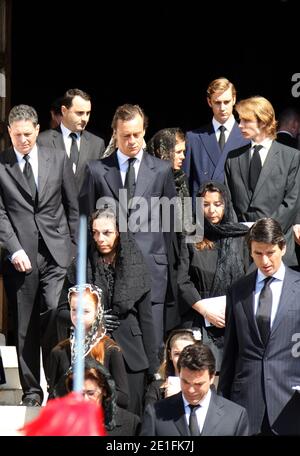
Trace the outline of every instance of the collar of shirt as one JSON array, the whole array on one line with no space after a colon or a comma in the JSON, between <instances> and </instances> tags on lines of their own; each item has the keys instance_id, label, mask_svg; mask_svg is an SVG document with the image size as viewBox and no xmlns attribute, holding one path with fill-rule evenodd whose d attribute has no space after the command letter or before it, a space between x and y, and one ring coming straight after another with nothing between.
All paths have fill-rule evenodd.
<instances>
[{"instance_id":1,"label":"collar of shirt","mask_svg":"<svg viewBox=\"0 0 300 456\"><path fill-rule=\"evenodd\" d=\"M129 157L123 153L118 149L117 150L117 155L119 166L121 177L121 179L124 186L126 175L126 174L128 167L128 159L132 157ZM131 158L136 158L134 165L135 174L136 178L137 178L141 161L143 156L143 149L141 149L136 156Z\"/></svg>"},{"instance_id":2,"label":"collar of shirt","mask_svg":"<svg viewBox=\"0 0 300 456\"><path fill-rule=\"evenodd\" d=\"M282 261L281 264L279 268L276 272L272 277L277 280L283 281L284 280L285 272L286 269L284 264ZM256 284L260 283L266 279L267 277L258 269L257 273Z\"/></svg>"},{"instance_id":3,"label":"collar of shirt","mask_svg":"<svg viewBox=\"0 0 300 456\"><path fill-rule=\"evenodd\" d=\"M280 302L283 283L284 278L286 269L284 263L282 262L278 270L273 276L276 279L271 282L270 287L272 291L273 298L272 299L272 305L270 323L270 327L272 328L274 320L276 316ZM267 277L259 270L258 271L256 281L255 293L254 300L254 315L256 315L257 310L259 301L259 297L264 284L263 280Z\"/></svg>"},{"instance_id":4,"label":"collar of shirt","mask_svg":"<svg viewBox=\"0 0 300 456\"><path fill-rule=\"evenodd\" d=\"M73 132L66 127L65 127L63 123L61 123L60 126L62 133L66 151L68 156L70 157L70 152L72 143L72 139L69 134ZM80 133L76 132L75 133L77 137L77 141L78 149L80 148L80 140L81 136Z\"/></svg>"},{"instance_id":5,"label":"collar of shirt","mask_svg":"<svg viewBox=\"0 0 300 456\"><path fill-rule=\"evenodd\" d=\"M117 149L117 155L120 168L121 169L126 162L127 164L127 162L130 157L126 155L119 149ZM131 158L136 158L139 163L141 162L143 155L143 149L142 149L133 157ZM127 168L127 165L126 166Z\"/></svg>"},{"instance_id":6,"label":"collar of shirt","mask_svg":"<svg viewBox=\"0 0 300 456\"><path fill-rule=\"evenodd\" d=\"M196 414L200 432L202 432L206 416L210 402L211 398L211 390L209 389L207 394L205 396L197 405L198 405L202 406L196 410ZM190 407L189 406L189 402L187 401L182 392L182 397L184 405L185 414L187 422L188 424L189 422L189 418L191 411Z\"/></svg>"},{"instance_id":7,"label":"collar of shirt","mask_svg":"<svg viewBox=\"0 0 300 456\"><path fill-rule=\"evenodd\" d=\"M207 393L203 399L197 404L194 405L199 405L204 408L208 408L210 402L211 396L211 390L209 389ZM186 413L187 411L188 413L189 415L190 413L189 403L186 399L183 393L182 392L182 397Z\"/></svg>"},{"instance_id":8,"label":"collar of shirt","mask_svg":"<svg viewBox=\"0 0 300 456\"><path fill-rule=\"evenodd\" d=\"M277 134L284 133L282 134L286 134L292 137L292 138L296 138L295 137L291 132L285 130L284 130L277 131Z\"/></svg>"},{"instance_id":9,"label":"collar of shirt","mask_svg":"<svg viewBox=\"0 0 300 456\"><path fill-rule=\"evenodd\" d=\"M29 157L29 162L32 168L32 169L36 184L38 187L38 149L36 143L33 148L31 150L28 155ZM19 152L14 148L15 153L21 170L23 173L24 165L25 167L24 155Z\"/></svg>"},{"instance_id":10,"label":"collar of shirt","mask_svg":"<svg viewBox=\"0 0 300 456\"><path fill-rule=\"evenodd\" d=\"M254 148L256 145L260 145L263 147L259 150L259 154L261 159L262 166L263 165L265 161L272 144L273 140L269 138L265 138L262 142L258 144L253 141L251 141L251 157L253 156Z\"/></svg>"},{"instance_id":11,"label":"collar of shirt","mask_svg":"<svg viewBox=\"0 0 300 456\"><path fill-rule=\"evenodd\" d=\"M28 155L29 156L29 160L31 165L34 163L32 162L36 162L38 157L37 155L38 151L36 143L33 148L31 150ZM25 161L23 160L24 154L22 154L19 152L14 148L15 153L17 157L18 163L23 165L22 167L22 169L25 164Z\"/></svg>"},{"instance_id":12,"label":"collar of shirt","mask_svg":"<svg viewBox=\"0 0 300 456\"><path fill-rule=\"evenodd\" d=\"M233 115L231 115L227 121L223 124L219 123L213 116L212 122L215 132L215 133L219 132L219 127L222 125L226 128L225 133L225 134L229 135L234 125L235 121L235 119Z\"/></svg>"}]
</instances>

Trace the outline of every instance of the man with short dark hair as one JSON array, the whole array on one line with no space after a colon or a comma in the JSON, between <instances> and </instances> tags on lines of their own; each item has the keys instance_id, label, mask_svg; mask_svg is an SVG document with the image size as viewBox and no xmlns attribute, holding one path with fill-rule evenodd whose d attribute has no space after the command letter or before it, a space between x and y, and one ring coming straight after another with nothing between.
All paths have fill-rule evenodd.
<instances>
[{"instance_id":1,"label":"man with short dark hair","mask_svg":"<svg viewBox=\"0 0 300 456\"><path fill-rule=\"evenodd\" d=\"M67 268L75 254L75 246L77 242L78 217L79 213L74 178L69 161L64 151L54 152L52 148L37 146L36 141L39 131L38 117L34 108L27 105L18 105L11 109L8 120L9 124L8 130L13 146L0 154L0 242L4 249L3 274L5 288L12 315L17 349L20 379L23 391L22 404L28 406L39 406L43 400L43 393L40 383L40 344L42 348L46 378L50 376L48 360L51 350L57 342L55 319L56 311Z\"/></svg>"},{"instance_id":2,"label":"man with short dark hair","mask_svg":"<svg viewBox=\"0 0 300 456\"><path fill-rule=\"evenodd\" d=\"M179 357L177 366L179 373L181 388L181 392L160 401L150 404L146 407L142 426L141 435L152 436L238 436L248 435L248 422L246 410L236 404L217 395L212 387L215 376L215 359L211 350L207 345L197 343L184 348Z\"/></svg>"},{"instance_id":3,"label":"man with short dark hair","mask_svg":"<svg viewBox=\"0 0 300 456\"><path fill-rule=\"evenodd\" d=\"M283 232L278 222L271 218L264 218L257 221L250 230L248 236L248 246L257 269L234 284L227 295L224 353L219 380L219 390L222 395L246 408L249 418L250 434L258 434L269 435L274 434L285 435L280 415L294 394L294 389L300 385L299 358L295 355L293 347L296 343L295 334L300 332L300 274L286 267L282 260L286 250L286 243ZM296 419L295 417L286 417L285 421Z\"/></svg>"},{"instance_id":4,"label":"man with short dark hair","mask_svg":"<svg viewBox=\"0 0 300 456\"><path fill-rule=\"evenodd\" d=\"M60 124L56 128L47 130L41 133L38 137L38 144L56 149L65 150L71 161L72 167L75 177L76 186L79 194L84 178L85 166L89 161L101 158L105 149L104 140L101 138L87 131L86 127L89 121L91 112L91 96L82 90L77 89L69 89L60 100L61 120Z\"/></svg>"}]
</instances>

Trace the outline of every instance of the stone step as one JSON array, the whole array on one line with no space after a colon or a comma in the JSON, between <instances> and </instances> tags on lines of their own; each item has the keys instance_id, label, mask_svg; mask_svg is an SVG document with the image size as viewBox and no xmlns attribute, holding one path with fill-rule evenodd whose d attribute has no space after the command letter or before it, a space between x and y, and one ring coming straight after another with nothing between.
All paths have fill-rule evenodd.
<instances>
[{"instance_id":1,"label":"stone step","mask_svg":"<svg viewBox=\"0 0 300 456\"><path fill-rule=\"evenodd\" d=\"M17 405L21 402L22 392L19 376L17 355L15 346L1 346L0 349L6 380L5 384L0 385L0 405L8 405L10 406ZM42 357L41 359L41 385L44 392L44 398L43 405L46 403L48 395L47 390L47 386L43 368L42 367Z\"/></svg>"},{"instance_id":2,"label":"stone step","mask_svg":"<svg viewBox=\"0 0 300 456\"><path fill-rule=\"evenodd\" d=\"M0 390L5 389L21 389L18 368L18 363L16 351L16 346L1 346L0 350L6 379L6 383L1 385L0 386Z\"/></svg>"},{"instance_id":3,"label":"stone step","mask_svg":"<svg viewBox=\"0 0 300 456\"><path fill-rule=\"evenodd\" d=\"M11 406L20 404L20 403L22 399L22 389L1 389L0 387L0 406ZM1 428L1 423L0 426Z\"/></svg>"},{"instance_id":4,"label":"stone step","mask_svg":"<svg viewBox=\"0 0 300 456\"><path fill-rule=\"evenodd\" d=\"M18 429L24 426L25 423L32 420L40 413L41 407L36 407L14 406L0 406L0 435L3 436L16 435Z\"/></svg>"}]
</instances>

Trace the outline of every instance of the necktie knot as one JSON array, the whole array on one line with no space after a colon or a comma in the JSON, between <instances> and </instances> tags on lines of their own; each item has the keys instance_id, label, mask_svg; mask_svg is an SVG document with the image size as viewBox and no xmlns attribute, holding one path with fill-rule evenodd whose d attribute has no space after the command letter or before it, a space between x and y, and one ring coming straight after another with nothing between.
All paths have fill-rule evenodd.
<instances>
[{"instance_id":1,"label":"necktie knot","mask_svg":"<svg viewBox=\"0 0 300 456\"><path fill-rule=\"evenodd\" d=\"M273 279L273 277L271 276L267 277L264 279L264 287L269 286L270 286L271 283Z\"/></svg>"},{"instance_id":2,"label":"necktie knot","mask_svg":"<svg viewBox=\"0 0 300 456\"><path fill-rule=\"evenodd\" d=\"M225 145L225 136L226 126L225 128L222 124L221 126L219 126L220 135L219 138L219 145L222 152Z\"/></svg>"},{"instance_id":3,"label":"necktie knot","mask_svg":"<svg viewBox=\"0 0 300 456\"><path fill-rule=\"evenodd\" d=\"M253 152L254 154L260 151L263 147L262 145L255 145L253 148Z\"/></svg>"},{"instance_id":4,"label":"necktie knot","mask_svg":"<svg viewBox=\"0 0 300 456\"><path fill-rule=\"evenodd\" d=\"M29 160L29 158L30 158L28 154L26 155L24 155L23 158L24 159L27 164Z\"/></svg>"}]
</instances>

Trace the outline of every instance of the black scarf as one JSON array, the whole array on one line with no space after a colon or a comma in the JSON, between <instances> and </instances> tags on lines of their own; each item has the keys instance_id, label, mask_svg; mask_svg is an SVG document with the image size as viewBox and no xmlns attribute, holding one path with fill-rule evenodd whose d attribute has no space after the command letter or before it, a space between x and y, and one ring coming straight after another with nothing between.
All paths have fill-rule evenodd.
<instances>
[{"instance_id":1,"label":"black scarf","mask_svg":"<svg viewBox=\"0 0 300 456\"><path fill-rule=\"evenodd\" d=\"M116 258L114 278L113 291L111 289L111 284L108 285L103 263L100 259L100 254L94 242L92 244L89 256L90 270L88 273L89 280L103 289L106 300L112 291L111 308L117 313L124 314L131 310L140 299L148 292L150 292L151 282L150 276L142 254L135 241L130 233L120 233L120 239Z\"/></svg>"},{"instance_id":2,"label":"black scarf","mask_svg":"<svg viewBox=\"0 0 300 456\"><path fill-rule=\"evenodd\" d=\"M220 190L224 203L224 215L222 221L218 224L213 224L204 218L204 237L214 242L218 248L218 256L215 274L210 295L211 297L224 295L233 282L244 275L245 263L243 255L243 241L242 237L248 232L249 228L242 224L235 222L236 218L230 198L226 187L220 183L212 181L213 182L207 182L200 187L198 194L201 194L208 183L210 183Z\"/></svg>"}]
</instances>

